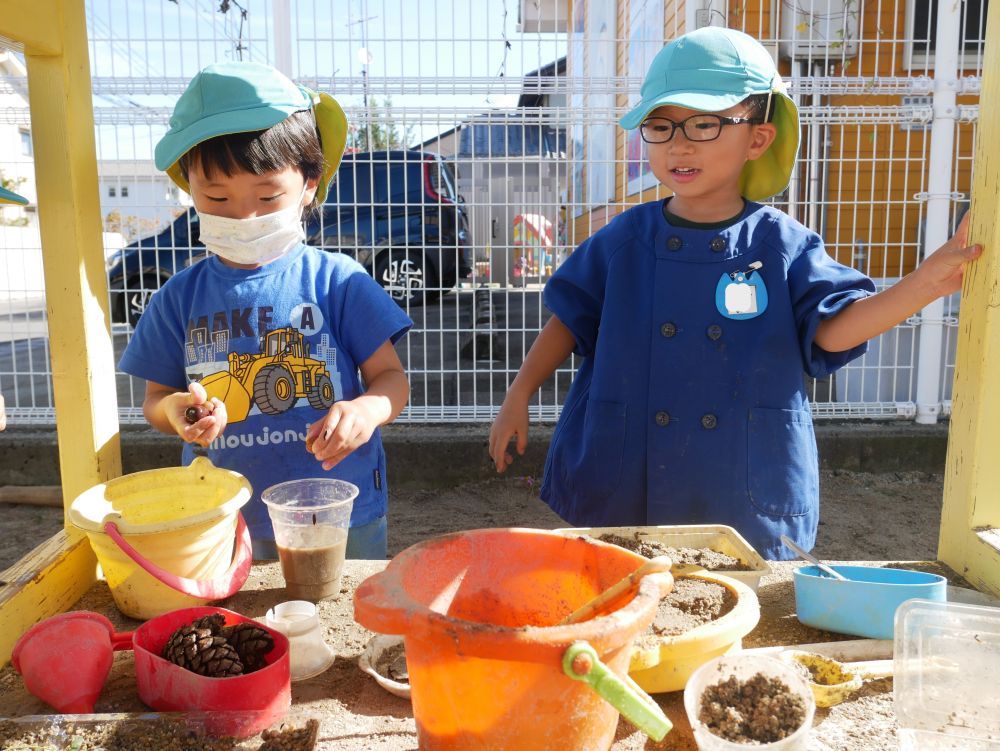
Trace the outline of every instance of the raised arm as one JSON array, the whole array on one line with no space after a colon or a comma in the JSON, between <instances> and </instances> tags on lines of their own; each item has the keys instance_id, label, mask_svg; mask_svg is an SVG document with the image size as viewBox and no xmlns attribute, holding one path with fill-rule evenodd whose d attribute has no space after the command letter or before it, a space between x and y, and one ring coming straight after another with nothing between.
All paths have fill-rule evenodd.
<instances>
[{"instance_id":1,"label":"raised arm","mask_svg":"<svg viewBox=\"0 0 1000 751\"><path fill-rule=\"evenodd\" d=\"M816 345L829 352L846 351L890 329L938 298L960 290L965 266L983 252L981 246L967 246L968 226L968 212L953 236L937 250L926 258L915 270L891 287L875 295L855 301L836 315L819 323L814 340Z\"/></svg>"}]
</instances>

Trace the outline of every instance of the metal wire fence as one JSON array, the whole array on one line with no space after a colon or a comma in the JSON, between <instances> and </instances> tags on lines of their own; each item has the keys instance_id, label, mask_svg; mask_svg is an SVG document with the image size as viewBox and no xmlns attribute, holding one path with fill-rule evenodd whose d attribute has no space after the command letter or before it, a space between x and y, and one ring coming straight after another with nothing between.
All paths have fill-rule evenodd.
<instances>
[{"instance_id":1,"label":"metal wire fence","mask_svg":"<svg viewBox=\"0 0 1000 751\"><path fill-rule=\"evenodd\" d=\"M889 286L948 236L967 200L971 178L987 0L944 4L914 0L575 0L483 0L474 4L458 0L145 0L127 3L87 0L99 173L115 351L120 354L151 294L175 272L205 257L189 200L152 166L152 147L165 131L173 104L193 75L208 63L236 59L271 63L305 86L334 94L351 122L349 151L327 203L305 222L310 243L357 258L409 314L416 325L397 347L413 386L404 421L490 421L547 314L540 295L545 282L577 245L626 207L666 195L643 164L641 140L617 127L617 119L637 98L645 68L667 38L708 23L743 29L771 48L800 110L803 142L790 188L772 202L823 236L830 254ZM809 384L817 417L913 418L924 400L931 416L949 410L958 310L957 296L873 340L868 354L827 379ZM40 246L34 213L7 208L0 231L0 385L12 422L50 423L53 417ZM0 171L34 199L26 84L16 56L8 52L0 81ZM571 357L541 389L531 410L535 420L555 420L577 365ZM144 384L118 374L121 420L140 423Z\"/></svg>"}]
</instances>

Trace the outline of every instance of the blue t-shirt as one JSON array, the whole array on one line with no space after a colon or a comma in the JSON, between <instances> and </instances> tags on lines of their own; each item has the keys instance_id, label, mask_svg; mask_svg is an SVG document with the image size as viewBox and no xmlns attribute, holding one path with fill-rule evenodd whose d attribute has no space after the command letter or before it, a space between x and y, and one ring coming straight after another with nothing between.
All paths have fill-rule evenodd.
<instances>
[{"instance_id":1,"label":"blue t-shirt","mask_svg":"<svg viewBox=\"0 0 1000 751\"><path fill-rule=\"evenodd\" d=\"M385 341L397 342L413 323L358 263L346 256L299 245L278 259L257 269L235 269L212 256L175 275L154 295L118 365L123 372L183 391L191 381L201 381L209 395L226 402L228 426L207 450L212 463L244 474L255 494L243 510L254 539L273 539L274 535L260 493L270 485L294 479L331 476L357 485L360 492L353 505L351 526L364 525L387 513L385 457L379 431L329 472L304 447L307 426L323 418L334 401L351 400L365 392L358 369ZM194 459L194 446L185 443L181 459L186 466Z\"/></svg>"},{"instance_id":2,"label":"blue t-shirt","mask_svg":"<svg viewBox=\"0 0 1000 751\"><path fill-rule=\"evenodd\" d=\"M875 292L871 279L829 257L819 236L775 209L749 202L737 222L721 230L675 227L664 218L662 200L630 208L582 244L546 283L543 301L575 337L575 352L583 357L549 448L541 494L554 511L575 526L687 524L725 524L734 527L766 558L794 557L778 540L784 533L808 550L813 546L818 522L818 463L811 413L802 372L820 378L865 352L866 344L841 353L827 353L812 342L818 325L854 301Z\"/></svg>"}]
</instances>

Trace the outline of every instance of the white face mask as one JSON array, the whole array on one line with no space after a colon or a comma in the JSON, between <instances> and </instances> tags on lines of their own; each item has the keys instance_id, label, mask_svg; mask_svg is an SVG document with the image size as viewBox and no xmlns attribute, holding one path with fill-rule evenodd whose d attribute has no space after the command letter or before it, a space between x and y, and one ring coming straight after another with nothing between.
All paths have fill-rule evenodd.
<instances>
[{"instance_id":1,"label":"white face mask","mask_svg":"<svg viewBox=\"0 0 1000 751\"><path fill-rule=\"evenodd\" d=\"M301 219L301 202L305 192L305 186L294 206L265 215L242 219L229 218L199 212L201 241L209 251L233 263L244 265L256 265L265 264L280 257L305 237Z\"/></svg>"}]
</instances>

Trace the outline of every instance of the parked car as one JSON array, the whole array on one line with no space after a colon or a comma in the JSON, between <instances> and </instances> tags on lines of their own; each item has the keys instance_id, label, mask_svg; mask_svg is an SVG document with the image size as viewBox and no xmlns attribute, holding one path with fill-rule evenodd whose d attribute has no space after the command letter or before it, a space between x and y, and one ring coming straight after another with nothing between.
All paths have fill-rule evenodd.
<instances>
[{"instance_id":1,"label":"parked car","mask_svg":"<svg viewBox=\"0 0 1000 751\"><path fill-rule=\"evenodd\" d=\"M205 257L206 251L199 238L199 226L198 214L192 207L174 219L172 223L157 234L141 238L111 256L108 266L108 281L110 293L112 323L126 322L134 326L144 311L152 294L172 275Z\"/></svg>"},{"instance_id":2,"label":"parked car","mask_svg":"<svg viewBox=\"0 0 1000 751\"><path fill-rule=\"evenodd\" d=\"M449 290L471 273L468 221L463 199L457 194L453 167L437 154L410 150L398 150L345 154L324 206L306 216L307 242L326 251L348 253L358 260L401 306L426 302ZM159 233L139 239L114 256L108 268L112 321L135 325L155 291L175 273L204 258L207 252L199 240L197 212L190 208Z\"/></svg>"},{"instance_id":3,"label":"parked car","mask_svg":"<svg viewBox=\"0 0 1000 751\"><path fill-rule=\"evenodd\" d=\"M416 304L435 298L456 285L458 281L471 273L471 253L467 218L463 200L457 193L455 176L450 164L438 155L427 152L396 150L348 154L344 156L322 212L307 224L309 244L328 250L351 253L400 304Z\"/></svg>"}]
</instances>

